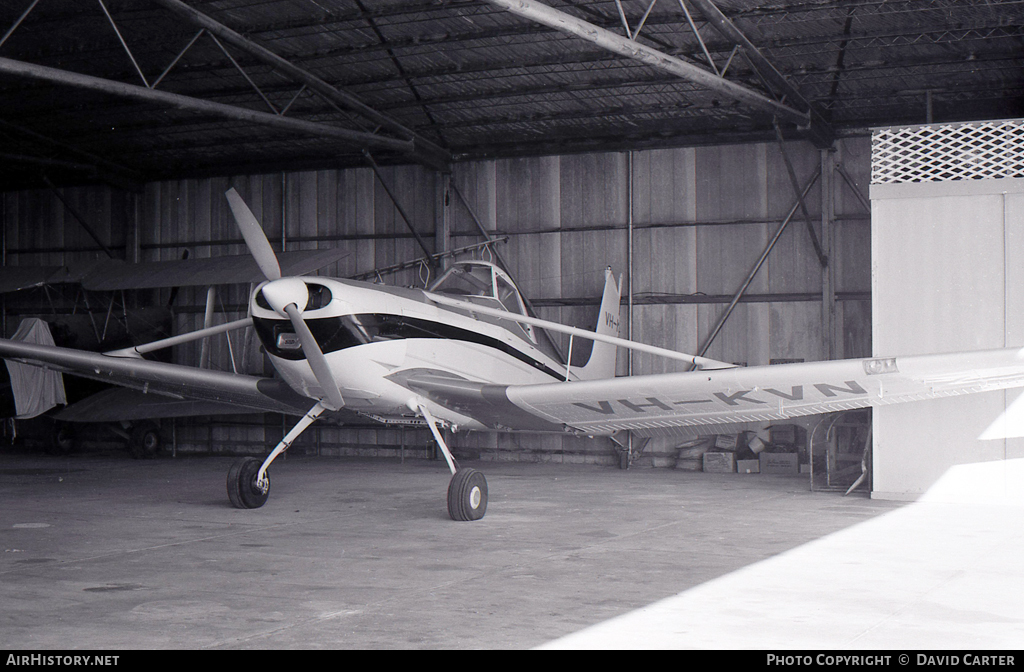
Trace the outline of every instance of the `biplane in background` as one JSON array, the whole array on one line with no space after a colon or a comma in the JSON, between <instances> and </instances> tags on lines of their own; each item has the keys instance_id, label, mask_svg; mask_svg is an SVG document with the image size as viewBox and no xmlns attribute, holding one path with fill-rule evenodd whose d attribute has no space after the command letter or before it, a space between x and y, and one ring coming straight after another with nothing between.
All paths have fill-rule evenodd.
<instances>
[{"instance_id":1,"label":"biplane in background","mask_svg":"<svg viewBox=\"0 0 1024 672\"><path fill-rule=\"evenodd\" d=\"M175 298L181 288L256 283L264 278L251 255L228 255L210 258L189 259L186 252L183 259L135 264L113 259L97 259L60 266L0 266L0 293L6 296L27 290L44 289L52 310L45 314L20 315L23 319L13 340L97 352L128 348L171 338ZM18 421L10 428L12 436L41 435L48 452L66 453L76 444L76 422L102 422L124 440L132 457L154 457L163 443L155 419L232 411L195 403L174 403L167 399L161 400L79 376L46 373L10 363L0 369L0 418ZM318 270L347 255L341 250L282 252L281 261L289 274L300 275ZM65 286L71 286L76 294L70 310L62 310L50 299ZM153 290L171 290L165 305L135 305L150 302ZM213 292L207 293L207 321L213 313ZM167 358L168 351L156 351L148 357ZM105 306L90 305L90 293L96 305L98 293ZM125 292L135 296L135 300L126 300ZM149 295L140 301L138 294Z\"/></svg>"},{"instance_id":2,"label":"biplane in background","mask_svg":"<svg viewBox=\"0 0 1024 672\"><path fill-rule=\"evenodd\" d=\"M479 470L459 467L445 443L442 430L563 432L591 436L633 431L642 436L663 433L714 433L724 426L1024 386L1024 359L1019 348L962 353L743 367L618 338L620 287L608 270L596 332L585 331L529 316L512 280L494 265L480 261L455 263L427 289L400 288L349 280L289 275L284 272L259 223L233 188L225 195L264 280L251 292L247 318L147 346L102 354L0 339L0 357L71 373L183 402L198 400L248 410L303 415L265 459L242 457L230 466L226 484L231 503L238 508L258 508L267 501L270 485L268 466L319 417L351 411L383 423L426 423L452 472L447 499L449 513L454 520L475 520L485 515L488 483ZM280 378L257 377L139 359L139 352L252 324ZM621 346L688 362L694 368L688 372L614 377L616 348ZM581 367L564 363L537 336L541 328L595 341L589 361Z\"/></svg>"}]
</instances>

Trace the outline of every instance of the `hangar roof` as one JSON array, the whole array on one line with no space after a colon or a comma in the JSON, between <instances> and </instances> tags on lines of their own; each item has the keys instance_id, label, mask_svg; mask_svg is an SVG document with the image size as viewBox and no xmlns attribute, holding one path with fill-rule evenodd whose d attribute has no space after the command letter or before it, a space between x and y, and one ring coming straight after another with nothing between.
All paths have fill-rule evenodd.
<instances>
[{"instance_id":1,"label":"hangar roof","mask_svg":"<svg viewBox=\"0 0 1024 672\"><path fill-rule=\"evenodd\" d=\"M56 184L97 180L126 184L188 176L366 165L365 149L379 163L416 162L435 167L465 159L676 146L804 137L819 144L875 126L1024 116L1024 0L476 0L0 0L0 191L38 183L44 173Z\"/></svg>"}]
</instances>

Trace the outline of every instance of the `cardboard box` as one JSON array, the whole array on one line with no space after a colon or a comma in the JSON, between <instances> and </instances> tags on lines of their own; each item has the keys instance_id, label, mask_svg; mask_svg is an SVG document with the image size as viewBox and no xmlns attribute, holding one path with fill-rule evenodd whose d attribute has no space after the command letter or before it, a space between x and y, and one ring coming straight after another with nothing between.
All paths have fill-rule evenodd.
<instances>
[{"instance_id":1,"label":"cardboard box","mask_svg":"<svg viewBox=\"0 0 1024 672\"><path fill-rule=\"evenodd\" d=\"M750 460L737 460L737 473L749 474L756 473L760 473L760 459L752 459Z\"/></svg>"},{"instance_id":2,"label":"cardboard box","mask_svg":"<svg viewBox=\"0 0 1024 672\"><path fill-rule=\"evenodd\" d=\"M703 455L703 472L728 473L735 473L735 454L731 452L708 452Z\"/></svg>"},{"instance_id":3,"label":"cardboard box","mask_svg":"<svg viewBox=\"0 0 1024 672\"><path fill-rule=\"evenodd\" d=\"M684 459L682 458L676 460L675 469L680 470L698 472L702 471L702 458L691 459L689 458Z\"/></svg>"},{"instance_id":4,"label":"cardboard box","mask_svg":"<svg viewBox=\"0 0 1024 672\"><path fill-rule=\"evenodd\" d=\"M761 429L756 432L753 437L748 443L747 446L755 456L765 449L770 441L770 431L766 429Z\"/></svg>"},{"instance_id":5,"label":"cardboard box","mask_svg":"<svg viewBox=\"0 0 1024 672\"><path fill-rule=\"evenodd\" d=\"M797 474L799 466L798 461L798 455L795 453L776 453L762 452L759 455L760 467L760 473L769 474Z\"/></svg>"},{"instance_id":6,"label":"cardboard box","mask_svg":"<svg viewBox=\"0 0 1024 672\"><path fill-rule=\"evenodd\" d=\"M678 459L683 460L696 460L699 464L703 454L712 448L713 443L713 439L709 438L690 441L679 446Z\"/></svg>"},{"instance_id":7,"label":"cardboard box","mask_svg":"<svg viewBox=\"0 0 1024 672\"><path fill-rule=\"evenodd\" d=\"M792 424L785 424L783 425L773 425L770 430L770 439L772 443L791 444L796 444L798 439L797 434L797 426Z\"/></svg>"},{"instance_id":8,"label":"cardboard box","mask_svg":"<svg viewBox=\"0 0 1024 672\"><path fill-rule=\"evenodd\" d=\"M714 448L721 450L735 450L740 444L739 435L733 434L728 435L716 435L714 443Z\"/></svg>"}]
</instances>

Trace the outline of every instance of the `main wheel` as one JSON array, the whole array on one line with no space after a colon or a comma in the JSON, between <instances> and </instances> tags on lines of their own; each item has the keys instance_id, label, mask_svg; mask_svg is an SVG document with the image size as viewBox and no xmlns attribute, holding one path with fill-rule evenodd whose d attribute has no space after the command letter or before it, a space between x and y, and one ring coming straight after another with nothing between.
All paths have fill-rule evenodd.
<instances>
[{"instance_id":1,"label":"main wheel","mask_svg":"<svg viewBox=\"0 0 1024 672\"><path fill-rule=\"evenodd\" d=\"M450 481L447 499L450 517L454 520L459 521L477 520L483 517L486 511L488 498L487 482L483 474L473 469L459 469Z\"/></svg>"},{"instance_id":2,"label":"main wheel","mask_svg":"<svg viewBox=\"0 0 1024 672\"><path fill-rule=\"evenodd\" d=\"M151 459L157 456L162 447L162 439L158 425L151 421L145 421L133 427L128 444L128 450L131 456L136 459Z\"/></svg>"},{"instance_id":3,"label":"main wheel","mask_svg":"<svg viewBox=\"0 0 1024 672\"><path fill-rule=\"evenodd\" d=\"M44 449L48 454L55 455L66 455L72 452L78 446L77 433L74 427L67 423L58 421L54 425L48 441Z\"/></svg>"},{"instance_id":4,"label":"main wheel","mask_svg":"<svg viewBox=\"0 0 1024 672\"><path fill-rule=\"evenodd\" d=\"M227 490L229 499L234 508L247 509L259 508L268 500L270 483L269 474L265 474L265 490L257 486L256 480L263 461L253 457L244 457L234 462L228 471L227 480Z\"/></svg>"}]
</instances>

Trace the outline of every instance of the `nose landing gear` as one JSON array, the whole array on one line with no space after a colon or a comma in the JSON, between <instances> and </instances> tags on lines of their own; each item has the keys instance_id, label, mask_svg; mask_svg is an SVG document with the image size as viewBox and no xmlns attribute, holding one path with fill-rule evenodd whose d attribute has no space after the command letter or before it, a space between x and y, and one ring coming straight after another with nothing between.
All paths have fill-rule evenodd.
<instances>
[{"instance_id":1,"label":"nose landing gear","mask_svg":"<svg viewBox=\"0 0 1024 672\"><path fill-rule=\"evenodd\" d=\"M262 507L269 495L270 481L267 469L274 459L288 448L300 434L327 409L322 403L318 401L283 438L267 458L262 461L253 457L247 457L237 460L229 470L227 478L227 490L230 502L236 508L249 509Z\"/></svg>"}]
</instances>

